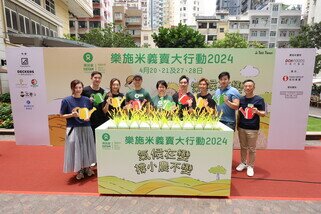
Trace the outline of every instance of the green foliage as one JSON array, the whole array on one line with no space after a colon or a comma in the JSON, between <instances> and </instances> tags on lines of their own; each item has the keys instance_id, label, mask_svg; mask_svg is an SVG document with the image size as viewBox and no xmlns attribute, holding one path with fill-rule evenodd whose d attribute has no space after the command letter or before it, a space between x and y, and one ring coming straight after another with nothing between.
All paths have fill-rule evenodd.
<instances>
[{"instance_id":1,"label":"green foliage","mask_svg":"<svg viewBox=\"0 0 321 214\"><path fill-rule=\"evenodd\" d=\"M258 42L254 42L248 43L244 37L239 33L226 33L224 38L220 40L215 41L210 47L215 48L256 48L265 48L265 45L261 43Z\"/></svg>"},{"instance_id":2,"label":"green foliage","mask_svg":"<svg viewBox=\"0 0 321 214\"><path fill-rule=\"evenodd\" d=\"M13 121L11 108L11 104L9 103L0 103L0 128L5 128L10 129L8 128L13 128Z\"/></svg>"},{"instance_id":3,"label":"green foliage","mask_svg":"<svg viewBox=\"0 0 321 214\"><path fill-rule=\"evenodd\" d=\"M3 93L5 94L1 94L0 97L0 102L9 103L10 103L11 99L10 101L10 94L8 93Z\"/></svg>"},{"instance_id":4,"label":"green foliage","mask_svg":"<svg viewBox=\"0 0 321 214\"><path fill-rule=\"evenodd\" d=\"M208 170L209 172L210 173L215 174L219 173L220 174L225 174L226 173L226 169L222 166L218 165L219 166L212 167Z\"/></svg>"},{"instance_id":5,"label":"green foliage","mask_svg":"<svg viewBox=\"0 0 321 214\"><path fill-rule=\"evenodd\" d=\"M137 47L132 37L128 34L123 31L119 32L115 32L113 31L113 27L112 25L108 25L107 27L102 29L98 28L93 29L88 33L85 34L84 37L79 40L83 42L94 45L98 47Z\"/></svg>"},{"instance_id":6,"label":"green foliage","mask_svg":"<svg viewBox=\"0 0 321 214\"><path fill-rule=\"evenodd\" d=\"M310 26L308 25L301 26L301 28L298 35L290 38L290 46L294 48L316 48L320 49L321 47L321 33L320 35L321 29L321 21L320 23L316 23Z\"/></svg>"},{"instance_id":7,"label":"green foliage","mask_svg":"<svg viewBox=\"0 0 321 214\"><path fill-rule=\"evenodd\" d=\"M300 30L299 35L290 38L290 46L294 48L315 48L320 49L321 47L321 33L320 35L321 29L321 22L310 25L312 26L306 25L302 26ZM320 72L321 68L321 55L317 55L316 57L314 73L317 74Z\"/></svg>"},{"instance_id":8,"label":"green foliage","mask_svg":"<svg viewBox=\"0 0 321 214\"><path fill-rule=\"evenodd\" d=\"M208 171L210 172L208 173L216 174L217 178L217 180L220 180L220 174L226 174L226 169L222 166L218 165L215 167L211 167Z\"/></svg>"},{"instance_id":9,"label":"green foliage","mask_svg":"<svg viewBox=\"0 0 321 214\"><path fill-rule=\"evenodd\" d=\"M317 86L319 85L314 84L313 83L312 88L311 94L314 95L318 95L318 97L321 92L321 85Z\"/></svg>"},{"instance_id":10,"label":"green foliage","mask_svg":"<svg viewBox=\"0 0 321 214\"><path fill-rule=\"evenodd\" d=\"M152 37L157 47L162 48L201 48L205 47L205 36L203 35L199 32L187 26L180 23L177 27L171 28L167 28L161 27L159 28L159 32L158 34L154 33Z\"/></svg>"}]
</instances>

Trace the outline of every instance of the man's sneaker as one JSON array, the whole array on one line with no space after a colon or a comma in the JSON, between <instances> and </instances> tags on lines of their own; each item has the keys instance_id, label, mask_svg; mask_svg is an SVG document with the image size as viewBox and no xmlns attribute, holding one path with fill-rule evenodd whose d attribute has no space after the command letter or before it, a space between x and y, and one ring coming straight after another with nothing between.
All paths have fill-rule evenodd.
<instances>
[{"instance_id":1,"label":"man's sneaker","mask_svg":"<svg viewBox=\"0 0 321 214\"><path fill-rule=\"evenodd\" d=\"M80 180L84 178L84 172L85 171L81 170L77 173L76 178L78 180Z\"/></svg>"},{"instance_id":2,"label":"man's sneaker","mask_svg":"<svg viewBox=\"0 0 321 214\"><path fill-rule=\"evenodd\" d=\"M93 163L92 162L91 167L95 167L97 164L98 163Z\"/></svg>"},{"instance_id":3,"label":"man's sneaker","mask_svg":"<svg viewBox=\"0 0 321 214\"><path fill-rule=\"evenodd\" d=\"M85 171L86 175L90 177L91 176L95 174L93 170L90 168L86 168Z\"/></svg>"},{"instance_id":4,"label":"man's sneaker","mask_svg":"<svg viewBox=\"0 0 321 214\"><path fill-rule=\"evenodd\" d=\"M254 171L253 167L249 166L247 168L247 176L251 177L254 176Z\"/></svg>"},{"instance_id":5,"label":"man's sneaker","mask_svg":"<svg viewBox=\"0 0 321 214\"><path fill-rule=\"evenodd\" d=\"M243 163L240 163L236 168L236 170L240 172L244 170L246 167L247 169L247 165Z\"/></svg>"}]
</instances>

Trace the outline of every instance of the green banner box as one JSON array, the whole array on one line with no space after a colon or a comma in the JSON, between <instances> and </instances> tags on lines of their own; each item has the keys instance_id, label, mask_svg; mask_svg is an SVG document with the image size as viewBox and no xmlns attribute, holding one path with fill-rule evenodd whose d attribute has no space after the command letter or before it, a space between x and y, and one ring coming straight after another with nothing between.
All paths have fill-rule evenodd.
<instances>
[{"instance_id":1,"label":"green banner box","mask_svg":"<svg viewBox=\"0 0 321 214\"><path fill-rule=\"evenodd\" d=\"M230 196L233 137L234 132L223 124L217 123L221 130L196 130L128 129L108 129L109 121L96 129L96 139L98 175L98 189L100 194L131 195L175 195L198 196Z\"/></svg>"}]
</instances>

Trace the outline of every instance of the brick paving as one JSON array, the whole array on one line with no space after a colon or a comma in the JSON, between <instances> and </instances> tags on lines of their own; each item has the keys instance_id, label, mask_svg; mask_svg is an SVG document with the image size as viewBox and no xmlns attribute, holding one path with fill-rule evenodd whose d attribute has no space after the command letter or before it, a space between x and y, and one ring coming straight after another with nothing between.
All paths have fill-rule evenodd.
<instances>
[{"instance_id":1,"label":"brick paving","mask_svg":"<svg viewBox=\"0 0 321 214\"><path fill-rule=\"evenodd\" d=\"M239 214L244 213L248 214L267 213L321 213L321 201L303 201L271 200L256 200L234 199L198 198L157 197L133 197L129 196L125 197L107 196L84 196L52 195L36 195L14 194L0 194L0 213L60 213L109 213L126 214L137 213L141 214L146 213L150 214L157 213L175 214L178 213L188 214L225 213L235 213Z\"/></svg>"}]
</instances>

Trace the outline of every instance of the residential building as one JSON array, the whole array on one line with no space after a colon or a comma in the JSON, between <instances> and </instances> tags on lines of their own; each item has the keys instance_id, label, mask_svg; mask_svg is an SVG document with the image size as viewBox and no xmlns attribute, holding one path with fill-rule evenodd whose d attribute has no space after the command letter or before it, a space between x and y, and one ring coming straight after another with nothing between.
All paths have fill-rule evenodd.
<instances>
[{"instance_id":1,"label":"residential building","mask_svg":"<svg viewBox=\"0 0 321 214\"><path fill-rule=\"evenodd\" d=\"M228 11L230 15L239 15L240 13L240 0L217 0L216 3L216 11L225 10L227 10Z\"/></svg>"},{"instance_id":2,"label":"residential building","mask_svg":"<svg viewBox=\"0 0 321 214\"><path fill-rule=\"evenodd\" d=\"M306 11L305 13L307 17L307 24L311 25L309 24L317 23L321 22L321 0L307 0L306 7Z\"/></svg>"},{"instance_id":3,"label":"residential building","mask_svg":"<svg viewBox=\"0 0 321 214\"><path fill-rule=\"evenodd\" d=\"M83 44L68 41L58 38L70 33L69 24L69 14L80 17L91 17L93 13L92 3L91 0L76 0L72 1L68 0L0 0L0 9L2 18L0 24L0 57L2 63L0 69L0 76L1 82L0 93L8 92L8 86L5 61L5 47L16 46L70 46L81 45Z\"/></svg>"},{"instance_id":4,"label":"residential building","mask_svg":"<svg viewBox=\"0 0 321 214\"><path fill-rule=\"evenodd\" d=\"M219 39L223 39L225 35L225 34L228 30L228 12L226 11L219 11L213 16L197 16L196 19L196 24L197 22L196 28L201 34L205 36L205 41L207 44L211 44L217 40Z\"/></svg>"},{"instance_id":5,"label":"residential building","mask_svg":"<svg viewBox=\"0 0 321 214\"><path fill-rule=\"evenodd\" d=\"M144 47L155 48L156 46L156 45L153 40L152 35L154 33L159 33L156 31L154 31L150 29L151 30L144 30L144 28L141 32L141 46Z\"/></svg>"},{"instance_id":6,"label":"residential building","mask_svg":"<svg viewBox=\"0 0 321 214\"><path fill-rule=\"evenodd\" d=\"M198 16L200 11L200 0L181 0L177 1L174 1L172 5L171 5L173 8L173 13L171 13L173 16L173 20L169 22L173 24L172 26L176 26L180 23L185 24L191 26L195 26L196 24L196 16Z\"/></svg>"},{"instance_id":7,"label":"residential building","mask_svg":"<svg viewBox=\"0 0 321 214\"><path fill-rule=\"evenodd\" d=\"M248 15L240 15L238 16L229 16L228 19L229 24L228 33L240 33L248 42L249 36L249 26L250 24Z\"/></svg>"},{"instance_id":8,"label":"residential building","mask_svg":"<svg viewBox=\"0 0 321 214\"><path fill-rule=\"evenodd\" d=\"M133 7L117 6L113 6L113 15L114 25L115 23L114 29L116 32L123 31L127 32L134 40L136 44L136 45L140 46L141 44L141 40L142 20L142 12L140 9Z\"/></svg>"},{"instance_id":9,"label":"residential building","mask_svg":"<svg viewBox=\"0 0 321 214\"><path fill-rule=\"evenodd\" d=\"M216 10L228 10L230 15L234 16L246 13L249 10L260 10L264 7L270 2L274 2L274 0L217 0L216 3Z\"/></svg>"},{"instance_id":10,"label":"residential building","mask_svg":"<svg viewBox=\"0 0 321 214\"><path fill-rule=\"evenodd\" d=\"M245 13L249 10L260 10L268 4L268 3L273 2L275 1L273 0L240 0L240 14L244 14Z\"/></svg>"},{"instance_id":11,"label":"residential building","mask_svg":"<svg viewBox=\"0 0 321 214\"><path fill-rule=\"evenodd\" d=\"M288 6L278 3L271 3L265 7L261 10L252 10L248 11L249 19L250 23L249 30L249 42L253 41L257 41L262 43L271 48L278 47L289 47L289 41L291 36L296 36L300 30L301 10L301 6Z\"/></svg>"},{"instance_id":12,"label":"residential building","mask_svg":"<svg viewBox=\"0 0 321 214\"><path fill-rule=\"evenodd\" d=\"M84 17L70 16L69 24L70 30L70 34L72 37L79 38L83 37L85 33L88 33L91 29L98 28L103 28L109 24L112 23L112 0L92 0L93 8L93 17Z\"/></svg>"}]
</instances>

